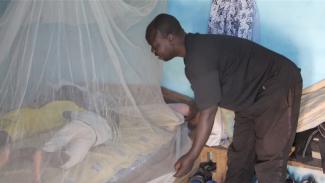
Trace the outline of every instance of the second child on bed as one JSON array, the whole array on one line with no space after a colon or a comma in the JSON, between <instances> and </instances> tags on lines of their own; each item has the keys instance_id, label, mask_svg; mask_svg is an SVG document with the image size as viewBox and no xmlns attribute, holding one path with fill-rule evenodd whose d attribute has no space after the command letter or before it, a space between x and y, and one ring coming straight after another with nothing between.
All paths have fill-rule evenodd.
<instances>
[{"instance_id":1,"label":"second child on bed","mask_svg":"<svg viewBox=\"0 0 325 183\"><path fill-rule=\"evenodd\" d=\"M0 128L0 169L7 165L17 161L30 160L34 161L34 179L36 183L41 182L41 169L46 166L59 167L65 169L71 168L83 160L91 147L106 143L111 143L117 135L118 121L118 115L110 110L104 111L102 110L97 113L94 111L95 107L91 107L90 97L88 97L87 93L75 86L65 85L58 90L55 95L55 99L61 101L69 101L73 102L83 109L80 111L64 111L61 115L66 119L67 123L58 131L54 135L54 136L39 149L32 147L28 147L15 150L12 149L12 139L8 132Z\"/></svg>"},{"instance_id":2,"label":"second child on bed","mask_svg":"<svg viewBox=\"0 0 325 183\"><path fill-rule=\"evenodd\" d=\"M111 114L104 116L92 111L95 108L88 105L90 104L88 94L77 87L68 85L60 88L59 96L65 100L70 100L86 110L80 112L66 111L62 114L64 118L68 120L68 123L55 133L53 137L40 149L34 154L34 170L35 182L41 182L41 169L45 166L50 166L59 167L64 169L68 169L74 166L83 160L92 147L107 143L111 143L116 137L117 132L116 131L118 123L118 115L111 111L104 114Z\"/></svg>"}]
</instances>

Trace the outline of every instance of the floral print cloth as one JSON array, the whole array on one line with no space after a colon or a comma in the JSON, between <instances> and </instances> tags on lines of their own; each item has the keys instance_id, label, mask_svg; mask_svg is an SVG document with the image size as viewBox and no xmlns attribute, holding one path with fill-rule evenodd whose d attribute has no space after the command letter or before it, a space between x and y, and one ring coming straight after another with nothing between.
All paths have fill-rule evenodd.
<instances>
[{"instance_id":1,"label":"floral print cloth","mask_svg":"<svg viewBox=\"0 0 325 183\"><path fill-rule=\"evenodd\" d=\"M256 5L255 0L212 0L209 22L208 23L208 33L217 34L223 34L235 36L252 40L253 35L253 31L254 21L256 10Z\"/></svg>"}]
</instances>

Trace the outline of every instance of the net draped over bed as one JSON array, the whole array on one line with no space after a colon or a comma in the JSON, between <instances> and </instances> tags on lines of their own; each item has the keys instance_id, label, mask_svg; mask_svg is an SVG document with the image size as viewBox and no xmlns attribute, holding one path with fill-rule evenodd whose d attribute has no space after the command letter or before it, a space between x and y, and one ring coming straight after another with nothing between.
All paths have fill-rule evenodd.
<instances>
[{"instance_id":1,"label":"net draped over bed","mask_svg":"<svg viewBox=\"0 0 325 183\"><path fill-rule=\"evenodd\" d=\"M0 130L4 131L11 137L10 148L4 143L0 152L2 157L7 148L11 149L9 161L0 167L0 182L33 182L35 174L34 163L34 149L39 150L66 126L71 124L72 119L85 120L87 128L95 131L96 140L85 157L78 163L70 168L62 168L49 163L43 163L41 169L41 182L119 182L120 177L125 177L136 168L141 166L152 155L158 152L160 147L167 147L179 145L169 152L177 155L185 145L180 145L179 125L183 122L183 118L166 106L163 100L160 88L162 65L152 54L144 38L146 26L156 14L166 11L166 1L152 0L11 0L6 5L5 10L0 19ZM105 135L98 135L92 125L103 119L108 123L109 131L99 128ZM161 166L159 161L155 161L157 167L166 173L172 169L173 164L163 164L164 159L160 156ZM94 118L70 117L81 112L89 112L98 116ZM140 181L153 179L160 176L158 170L153 177ZM66 144L58 151L63 151L71 144ZM78 132L72 130L70 134ZM70 118L63 115L69 114ZM108 140L103 137L109 136Z\"/></svg>"}]
</instances>

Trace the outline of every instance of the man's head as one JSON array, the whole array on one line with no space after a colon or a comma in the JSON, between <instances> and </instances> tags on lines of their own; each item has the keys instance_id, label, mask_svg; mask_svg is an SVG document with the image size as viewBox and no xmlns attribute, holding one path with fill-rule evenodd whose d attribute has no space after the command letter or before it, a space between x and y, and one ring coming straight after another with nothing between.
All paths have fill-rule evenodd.
<instances>
[{"instance_id":1,"label":"man's head","mask_svg":"<svg viewBox=\"0 0 325 183\"><path fill-rule=\"evenodd\" d=\"M175 57L180 55L179 51L179 47L184 45L180 45L183 41L185 33L183 29L180 24L176 18L170 15L166 14L161 14L157 16L152 20L152 22L147 26L146 33L146 38L147 42L151 45L151 51L157 56L161 59L167 61Z\"/></svg>"}]
</instances>

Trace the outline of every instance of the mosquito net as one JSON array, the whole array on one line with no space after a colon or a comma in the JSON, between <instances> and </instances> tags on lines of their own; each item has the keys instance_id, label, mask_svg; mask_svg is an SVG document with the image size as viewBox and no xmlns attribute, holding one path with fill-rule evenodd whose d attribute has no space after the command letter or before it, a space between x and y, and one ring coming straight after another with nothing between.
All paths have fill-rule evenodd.
<instances>
[{"instance_id":1,"label":"mosquito net","mask_svg":"<svg viewBox=\"0 0 325 183\"><path fill-rule=\"evenodd\" d=\"M145 182L171 171L176 155L185 149L187 140L181 141L182 134L179 126L182 122L182 117L173 111L164 103L160 88L162 65L151 53L144 36L146 26L155 15L166 10L166 1L148 0L10 0L0 18L0 146L0 182L79 182ZM140 176L135 176L134 172L149 172Z\"/></svg>"}]
</instances>

